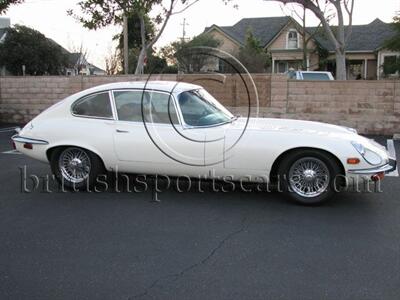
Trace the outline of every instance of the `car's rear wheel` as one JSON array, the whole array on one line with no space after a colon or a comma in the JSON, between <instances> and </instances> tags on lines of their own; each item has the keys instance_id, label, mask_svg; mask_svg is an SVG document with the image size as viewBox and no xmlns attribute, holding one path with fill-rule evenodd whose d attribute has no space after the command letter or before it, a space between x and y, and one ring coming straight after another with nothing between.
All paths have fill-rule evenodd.
<instances>
[{"instance_id":1,"label":"car's rear wheel","mask_svg":"<svg viewBox=\"0 0 400 300\"><path fill-rule=\"evenodd\" d=\"M90 188L94 186L99 175L104 172L103 164L100 158L95 154L85 149L77 147L64 147L62 148L58 148L53 151L51 155L51 168L57 179L61 185L69 189L82 190L86 188Z\"/></svg>"},{"instance_id":2,"label":"car's rear wheel","mask_svg":"<svg viewBox=\"0 0 400 300\"><path fill-rule=\"evenodd\" d=\"M292 199L302 204L318 204L327 200L333 196L337 190L337 176L341 173L341 169L335 160L328 154L321 151L311 150L305 150L303 151L297 151L289 155L284 159L279 168L279 183L284 192L288 193Z\"/></svg>"}]
</instances>

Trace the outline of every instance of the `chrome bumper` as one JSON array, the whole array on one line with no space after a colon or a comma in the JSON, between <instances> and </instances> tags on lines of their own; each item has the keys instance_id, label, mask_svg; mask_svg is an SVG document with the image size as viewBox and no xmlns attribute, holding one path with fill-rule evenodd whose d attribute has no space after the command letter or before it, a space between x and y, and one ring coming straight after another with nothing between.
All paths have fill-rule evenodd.
<instances>
[{"instance_id":1,"label":"chrome bumper","mask_svg":"<svg viewBox=\"0 0 400 300\"><path fill-rule=\"evenodd\" d=\"M388 164L379 167L368 169L364 169L348 170L348 173L353 174L364 175L368 175L380 173L386 173L384 174L390 173L396 170L397 165L397 161L394 159L390 159Z\"/></svg>"},{"instance_id":2,"label":"chrome bumper","mask_svg":"<svg viewBox=\"0 0 400 300\"><path fill-rule=\"evenodd\" d=\"M25 143L31 144L44 145L48 145L49 143L47 141L43 140L28 138L22 137L17 134L17 135L12 136L11 138L14 142Z\"/></svg>"}]
</instances>

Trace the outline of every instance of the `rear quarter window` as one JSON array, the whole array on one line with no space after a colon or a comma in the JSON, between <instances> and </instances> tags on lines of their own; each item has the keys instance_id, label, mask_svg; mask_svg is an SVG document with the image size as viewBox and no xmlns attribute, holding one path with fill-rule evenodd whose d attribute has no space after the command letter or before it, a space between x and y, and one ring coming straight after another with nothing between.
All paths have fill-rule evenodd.
<instances>
[{"instance_id":1,"label":"rear quarter window","mask_svg":"<svg viewBox=\"0 0 400 300\"><path fill-rule=\"evenodd\" d=\"M109 95L108 91L103 93L100 93L87 96L76 101L72 106L71 110L74 115L79 116L89 117L102 118L112 119L113 115Z\"/></svg>"}]
</instances>

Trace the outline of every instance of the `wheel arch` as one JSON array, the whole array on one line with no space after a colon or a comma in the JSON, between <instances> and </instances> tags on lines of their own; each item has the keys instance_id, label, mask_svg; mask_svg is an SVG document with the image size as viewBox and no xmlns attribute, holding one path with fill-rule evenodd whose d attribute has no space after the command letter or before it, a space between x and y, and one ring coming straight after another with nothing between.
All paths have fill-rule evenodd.
<instances>
[{"instance_id":1,"label":"wheel arch","mask_svg":"<svg viewBox=\"0 0 400 300\"><path fill-rule=\"evenodd\" d=\"M279 166L282 162L287 157L293 153L300 151L312 150L321 152L331 157L332 157L339 167L341 171L341 175L345 175L346 173L345 168L343 164L338 157L331 152L324 149L313 147L295 147L297 148L292 148L285 151L278 156L275 160L271 168L269 176L271 182L275 182L277 178Z\"/></svg>"},{"instance_id":2,"label":"wheel arch","mask_svg":"<svg viewBox=\"0 0 400 300\"><path fill-rule=\"evenodd\" d=\"M46 150L46 156L48 161L51 162L51 156L53 152L57 149L63 148L62 149L70 147L75 147L83 149L87 151L89 151L95 155L99 158L103 165L103 167L105 167L105 163L101 155L94 149L93 149L90 147L81 146L72 144L59 144L61 145L56 145L51 147Z\"/></svg>"}]
</instances>

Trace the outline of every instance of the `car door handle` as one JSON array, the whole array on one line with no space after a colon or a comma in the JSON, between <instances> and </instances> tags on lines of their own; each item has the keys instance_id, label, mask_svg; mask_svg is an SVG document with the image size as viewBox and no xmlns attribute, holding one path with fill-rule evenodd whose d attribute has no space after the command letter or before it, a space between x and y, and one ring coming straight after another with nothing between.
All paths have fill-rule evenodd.
<instances>
[{"instance_id":1,"label":"car door handle","mask_svg":"<svg viewBox=\"0 0 400 300\"><path fill-rule=\"evenodd\" d=\"M116 132L119 133L129 133L129 131L124 130L116 129Z\"/></svg>"}]
</instances>

